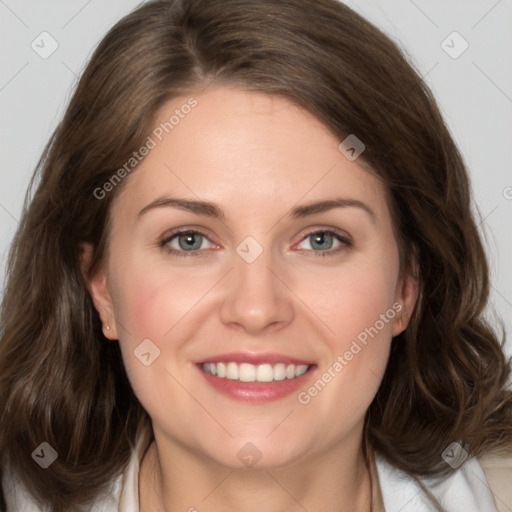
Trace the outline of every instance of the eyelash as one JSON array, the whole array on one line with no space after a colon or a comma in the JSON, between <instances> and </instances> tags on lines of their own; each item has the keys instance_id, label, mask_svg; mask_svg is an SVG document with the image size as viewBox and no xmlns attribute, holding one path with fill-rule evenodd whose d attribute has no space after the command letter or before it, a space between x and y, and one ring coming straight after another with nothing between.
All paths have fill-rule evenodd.
<instances>
[{"instance_id":1,"label":"eyelash","mask_svg":"<svg viewBox=\"0 0 512 512\"><path fill-rule=\"evenodd\" d=\"M196 257L203 256L202 250L187 251L170 248L167 244L178 236L186 234L199 235L209 240L209 238L203 233L196 230L185 229L175 231L166 236L158 243L161 248L167 248L167 251L171 254L180 257ZM308 238L318 233L325 234L331 234L342 244L337 248L324 251L315 251L311 249L305 249L318 254L315 255L322 257L334 256L343 251L352 247L352 243L350 239L339 234L332 230L324 229L320 229L309 232L297 243L301 243Z\"/></svg>"}]
</instances>

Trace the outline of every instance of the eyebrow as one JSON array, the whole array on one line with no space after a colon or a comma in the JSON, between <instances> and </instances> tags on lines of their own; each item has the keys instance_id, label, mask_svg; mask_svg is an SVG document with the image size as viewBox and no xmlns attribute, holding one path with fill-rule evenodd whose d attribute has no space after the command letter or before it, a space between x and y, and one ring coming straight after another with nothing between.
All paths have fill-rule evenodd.
<instances>
[{"instance_id":1,"label":"eyebrow","mask_svg":"<svg viewBox=\"0 0 512 512\"><path fill-rule=\"evenodd\" d=\"M214 203L207 201L178 198L168 197L162 197L153 201L140 210L138 214L138 218L150 211L157 208L168 207L180 209L199 215L220 219L225 219L226 215L220 207ZM285 216L289 218L297 219L325 212L335 208L344 208L353 207L361 209L369 215L373 223L377 221L377 216L369 206L360 200L347 198L334 198L295 207Z\"/></svg>"}]
</instances>

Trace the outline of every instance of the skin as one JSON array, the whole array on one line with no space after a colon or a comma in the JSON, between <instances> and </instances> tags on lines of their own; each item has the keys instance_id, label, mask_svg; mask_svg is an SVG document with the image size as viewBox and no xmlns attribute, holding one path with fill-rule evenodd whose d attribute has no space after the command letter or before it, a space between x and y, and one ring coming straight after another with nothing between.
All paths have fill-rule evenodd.
<instances>
[{"instance_id":1,"label":"skin","mask_svg":"<svg viewBox=\"0 0 512 512\"><path fill-rule=\"evenodd\" d=\"M109 247L102 267L89 280L89 288L108 338L119 341L126 370L135 394L152 418L155 440L143 460L139 477L141 511L156 510L243 511L369 511L371 506L371 481L362 454L362 430L365 413L376 393L387 363L392 338L404 329L417 297L417 281L410 275L402 275L385 188L378 178L363 168L357 160L350 162L338 149L339 139L312 115L285 99L221 86L193 96L199 103L148 155L131 175L113 205ZM314 361L317 367L302 390L306 390L348 349L357 336L397 303L404 307L308 404L300 404L296 393L268 403L245 403L220 394L201 377L193 362L229 351L276 352ZM164 195L215 202L225 213L225 219L216 219L170 207L154 208L139 216L145 206ZM295 220L287 216L293 207L336 197L360 200L374 212L374 218L360 207L342 207ZM201 256L190 256L176 238L163 247L158 242L174 228L201 230L205 237L195 237ZM264 250L250 265L236 253L236 247L250 235ZM132 352L146 338L160 348L160 356L147 367ZM253 443L263 457L249 470L236 455L247 442ZM167 120L189 97L180 97L164 104L154 125ZM315 246L314 231L330 230L352 240L348 247L334 237ZM83 246L84 267L94 248ZM344 250L322 257L324 253L342 246ZM185 255L181 257L169 253L170 246Z\"/></svg>"}]
</instances>

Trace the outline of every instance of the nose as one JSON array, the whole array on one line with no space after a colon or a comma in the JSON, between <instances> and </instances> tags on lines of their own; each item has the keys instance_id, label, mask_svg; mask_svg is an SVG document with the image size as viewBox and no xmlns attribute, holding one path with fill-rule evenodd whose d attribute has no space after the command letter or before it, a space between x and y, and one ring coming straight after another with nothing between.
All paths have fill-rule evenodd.
<instances>
[{"instance_id":1,"label":"nose","mask_svg":"<svg viewBox=\"0 0 512 512\"><path fill-rule=\"evenodd\" d=\"M294 318L293 293L286 285L286 277L272 266L272 255L270 250L264 249L257 259L250 264L236 253L234 255L234 268L228 275L229 284L226 290L226 296L220 311L222 321L227 325L236 326L245 330L248 334L257 335L266 330L282 328L290 323Z\"/></svg>"}]
</instances>

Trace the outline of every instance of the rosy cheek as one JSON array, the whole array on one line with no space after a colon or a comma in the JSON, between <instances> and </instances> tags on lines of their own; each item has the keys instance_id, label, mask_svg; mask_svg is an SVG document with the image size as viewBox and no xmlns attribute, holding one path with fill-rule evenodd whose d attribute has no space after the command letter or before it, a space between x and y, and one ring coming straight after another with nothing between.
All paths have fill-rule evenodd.
<instances>
[{"instance_id":1,"label":"rosy cheek","mask_svg":"<svg viewBox=\"0 0 512 512\"><path fill-rule=\"evenodd\" d=\"M170 329L172 320L172 305L175 304L175 297L172 292L155 283L151 284L144 278L142 279L132 280L124 291L123 302L124 300L123 316L130 327L130 330L136 337L153 338L157 339L161 337Z\"/></svg>"},{"instance_id":2,"label":"rosy cheek","mask_svg":"<svg viewBox=\"0 0 512 512\"><path fill-rule=\"evenodd\" d=\"M329 309L332 328L342 339L356 336L363 329L373 324L391 305L392 297L392 289L384 272L376 272L375 268L368 268L349 273L331 287L332 291L324 300L324 307Z\"/></svg>"},{"instance_id":3,"label":"rosy cheek","mask_svg":"<svg viewBox=\"0 0 512 512\"><path fill-rule=\"evenodd\" d=\"M151 289L147 285L145 281L132 272L128 272L124 275L118 272L112 286L113 290L112 296L113 298L119 341L124 352L133 351L135 347L145 339L154 337L158 331L155 328L155 319L159 316L155 308L160 302Z\"/></svg>"},{"instance_id":4,"label":"rosy cheek","mask_svg":"<svg viewBox=\"0 0 512 512\"><path fill-rule=\"evenodd\" d=\"M152 337L163 343L168 337L169 332L188 314L192 312L205 286L200 281L185 270L178 271L170 269L169 266L149 267L143 267L134 263L130 271L123 280L123 288L121 293L122 301L121 317L130 327L130 331L136 337L141 338Z\"/></svg>"}]
</instances>

